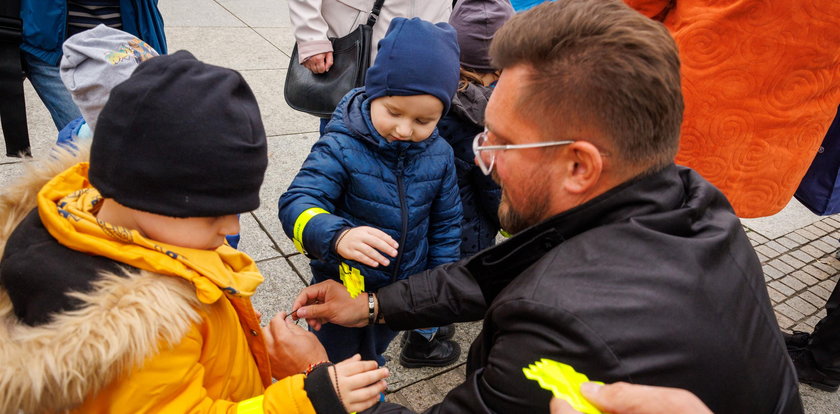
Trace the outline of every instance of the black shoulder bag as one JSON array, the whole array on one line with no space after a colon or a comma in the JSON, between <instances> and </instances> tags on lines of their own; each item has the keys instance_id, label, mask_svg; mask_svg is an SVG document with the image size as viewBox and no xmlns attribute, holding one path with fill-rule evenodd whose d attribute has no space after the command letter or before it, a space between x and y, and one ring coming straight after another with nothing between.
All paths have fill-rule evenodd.
<instances>
[{"instance_id":1,"label":"black shoulder bag","mask_svg":"<svg viewBox=\"0 0 840 414\"><path fill-rule=\"evenodd\" d=\"M352 33L342 37L330 39L333 49L333 64L327 73L315 74L298 62L298 45L295 44L291 57L285 82L284 95L287 104L293 109L324 118L329 118L344 95L352 89L364 85L366 72L370 64L372 30L385 0L376 0L367 23L359 25Z\"/></svg>"}]
</instances>

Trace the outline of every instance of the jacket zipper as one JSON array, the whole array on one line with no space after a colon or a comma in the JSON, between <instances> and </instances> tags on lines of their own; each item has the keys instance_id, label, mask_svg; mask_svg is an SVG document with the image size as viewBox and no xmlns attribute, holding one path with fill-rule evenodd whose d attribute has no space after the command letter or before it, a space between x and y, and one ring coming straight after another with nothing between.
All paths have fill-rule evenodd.
<instances>
[{"instance_id":1,"label":"jacket zipper","mask_svg":"<svg viewBox=\"0 0 840 414\"><path fill-rule=\"evenodd\" d=\"M404 160L405 150L401 150L398 156L398 167L397 181L398 193L400 201L401 219L402 226L399 243L398 254L395 260L395 264L391 279L391 283L396 282L400 268L400 266L407 235L408 217L406 205L404 184L403 180L404 166Z\"/></svg>"}]
</instances>

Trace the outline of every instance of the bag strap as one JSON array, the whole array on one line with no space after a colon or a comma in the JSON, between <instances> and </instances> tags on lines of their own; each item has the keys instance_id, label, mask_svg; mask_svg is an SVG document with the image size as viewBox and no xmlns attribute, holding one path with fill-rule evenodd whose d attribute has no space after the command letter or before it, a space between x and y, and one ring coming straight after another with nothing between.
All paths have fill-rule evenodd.
<instances>
[{"instance_id":1,"label":"bag strap","mask_svg":"<svg viewBox=\"0 0 840 414\"><path fill-rule=\"evenodd\" d=\"M373 27L377 21L382 7L384 3L384 0L376 0L374 4L370 15L366 25Z\"/></svg>"}]
</instances>

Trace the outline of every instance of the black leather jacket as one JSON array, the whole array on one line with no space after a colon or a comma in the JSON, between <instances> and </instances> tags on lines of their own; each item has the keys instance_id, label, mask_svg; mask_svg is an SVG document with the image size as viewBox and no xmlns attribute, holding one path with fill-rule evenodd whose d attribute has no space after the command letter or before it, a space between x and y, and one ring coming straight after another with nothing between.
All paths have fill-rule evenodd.
<instances>
[{"instance_id":1,"label":"black leather jacket","mask_svg":"<svg viewBox=\"0 0 840 414\"><path fill-rule=\"evenodd\" d=\"M421 273L378 291L380 306L389 326L397 330L483 319L483 329L470 348L466 382L453 389L431 412L497 412L501 413L548 412L550 393L525 377L521 369L543 357L569 364L593 380L618 381L685 388L699 396L715 413L799 413L803 411L792 364L788 359L767 293L760 263L729 203L718 190L690 169L671 165L656 173L634 179L580 206L549 219L472 258ZM383 403L372 409L379 412L398 411L403 408Z\"/></svg>"}]
</instances>

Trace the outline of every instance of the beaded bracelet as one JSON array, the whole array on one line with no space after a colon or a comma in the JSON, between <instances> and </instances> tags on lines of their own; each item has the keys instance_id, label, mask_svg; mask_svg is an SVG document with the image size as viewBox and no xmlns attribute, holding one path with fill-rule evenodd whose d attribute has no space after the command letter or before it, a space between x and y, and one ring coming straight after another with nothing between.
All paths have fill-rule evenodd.
<instances>
[{"instance_id":1,"label":"beaded bracelet","mask_svg":"<svg viewBox=\"0 0 840 414\"><path fill-rule=\"evenodd\" d=\"M330 366L333 365L330 361L320 361L320 362L309 364L307 369L303 372L307 377L313 370L322 365L327 364Z\"/></svg>"},{"instance_id":2,"label":"beaded bracelet","mask_svg":"<svg viewBox=\"0 0 840 414\"><path fill-rule=\"evenodd\" d=\"M349 233L350 229L347 229L339 235L335 242L334 249L337 251L340 241L344 238L347 233Z\"/></svg>"},{"instance_id":3,"label":"beaded bracelet","mask_svg":"<svg viewBox=\"0 0 840 414\"><path fill-rule=\"evenodd\" d=\"M334 371L335 377L335 388L338 398L342 405L343 405L343 400L341 396L339 385L338 378L337 368L335 368L335 365L332 365Z\"/></svg>"}]
</instances>

